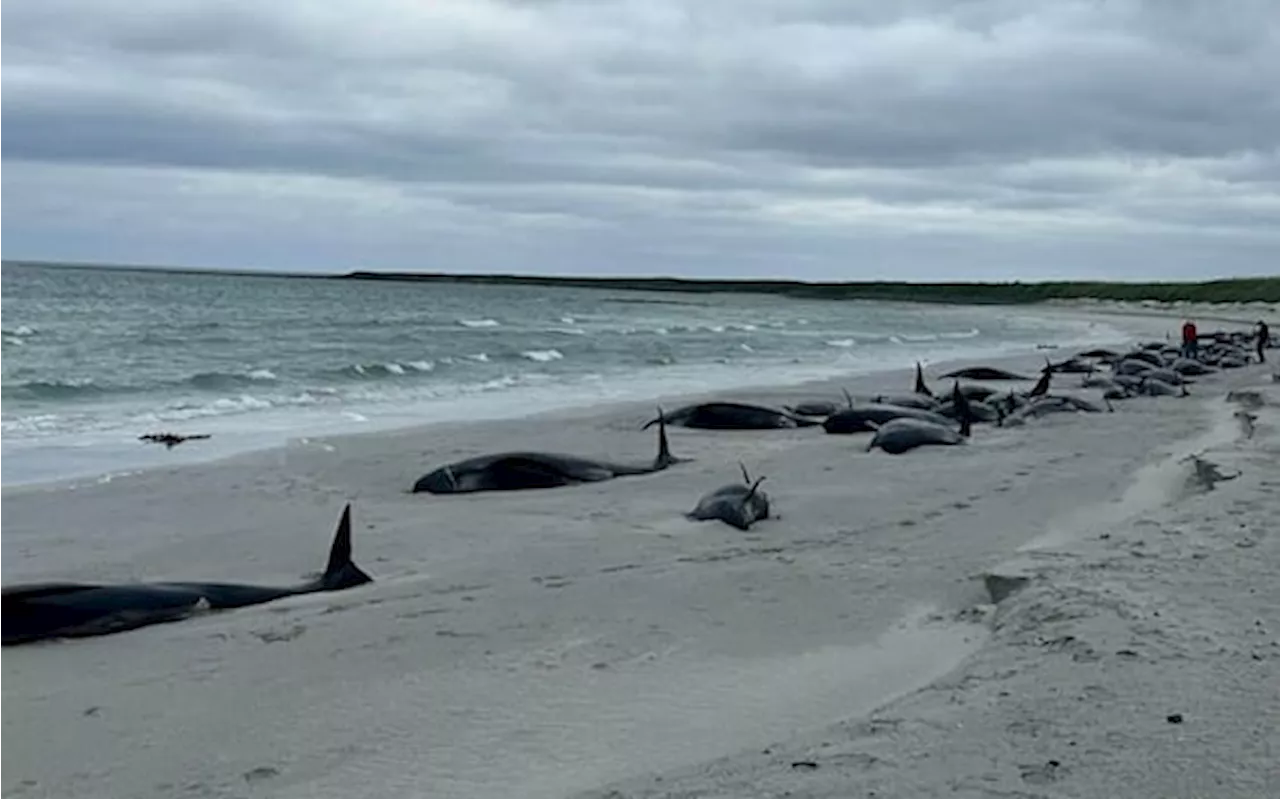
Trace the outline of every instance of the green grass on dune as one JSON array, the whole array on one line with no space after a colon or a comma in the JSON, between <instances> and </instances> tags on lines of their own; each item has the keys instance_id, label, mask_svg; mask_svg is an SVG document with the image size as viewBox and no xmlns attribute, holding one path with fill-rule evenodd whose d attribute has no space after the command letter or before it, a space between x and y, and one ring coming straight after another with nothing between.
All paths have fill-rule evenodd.
<instances>
[{"instance_id":1,"label":"green grass on dune","mask_svg":"<svg viewBox=\"0 0 1280 799\"><path fill-rule=\"evenodd\" d=\"M250 277L285 277L303 279L344 279L585 288L695 293L743 292L803 298L929 302L963 304L1026 304L1054 300L1091 299L1095 300L1218 303L1259 302L1280 303L1280 277L1223 279L1203 282L1154 282L1140 283L1095 281L906 283L902 282L806 282L790 280L735 280L623 277L571 277L504 274L461 274L358 271L340 275L311 273L181 268L156 266L61 263L8 259L5 264L87 269L114 269L128 271L169 272Z\"/></svg>"},{"instance_id":2,"label":"green grass on dune","mask_svg":"<svg viewBox=\"0 0 1280 799\"><path fill-rule=\"evenodd\" d=\"M1201 282L1123 283L1081 281L985 283L824 282L723 280L703 280L672 278L627 278L553 277L514 275L467 275L364 272L354 272L341 277L348 279L385 280L503 285L567 286L574 287L698 293L735 292L761 293L803 298L879 300L971 304L1024 304L1053 300L1092 299L1101 300L1214 303L1241 302L1280 302L1280 277L1230 279Z\"/></svg>"}]
</instances>

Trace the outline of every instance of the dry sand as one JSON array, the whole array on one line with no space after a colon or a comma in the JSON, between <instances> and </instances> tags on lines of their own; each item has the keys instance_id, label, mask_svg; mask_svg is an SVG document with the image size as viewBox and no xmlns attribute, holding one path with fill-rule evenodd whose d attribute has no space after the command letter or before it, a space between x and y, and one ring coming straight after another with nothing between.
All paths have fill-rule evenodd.
<instances>
[{"instance_id":1,"label":"dry sand","mask_svg":"<svg viewBox=\"0 0 1280 799\"><path fill-rule=\"evenodd\" d=\"M630 405L512 420L310 441L226 461L4 492L4 578L293 580L320 567L342 502L355 500L355 559L378 581L350 592L302 597L101 638L10 648L3 653L3 789L6 796L557 797L586 792L619 796L1276 796L1280 719L1280 541L1271 532L1280 483L1280 396L1267 368L1253 367L1199 382L1192 397L1127 400L1112 414L1058 416L1009 430L980 426L969 446L921 449L898 457L864 451L867 436L825 436L820 429L760 432L671 431L674 452L697 459L662 473L549 491L438 497L405 493L417 476L443 461L503 449L543 449L642 461L654 455L653 433L637 431L652 409ZM682 518L703 492L736 479L738 460L763 475L779 516L745 532ZM1227 390L1255 386L1267 396L1246 439ZM905 370L847 382L854 392L909 388ZM834 394L834 384L738 393L765 400ZM981 574L1005 573L1018 590L993 608ZM1207 462L1238 478L1204 488ZM1037 356L1011 362L1034 370Z\"/></svg>"}]
</instances>

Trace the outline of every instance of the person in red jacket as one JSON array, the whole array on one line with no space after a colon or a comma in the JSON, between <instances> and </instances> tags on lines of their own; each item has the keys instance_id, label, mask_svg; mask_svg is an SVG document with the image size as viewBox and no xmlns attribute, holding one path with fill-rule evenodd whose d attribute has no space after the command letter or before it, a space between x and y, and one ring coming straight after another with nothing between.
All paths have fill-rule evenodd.
<instances>
[{"instance_id":1,"label":"person in red jacket","mask_svg":"<svg viewBox=\"0 0 1280 799\"><path fill-rule=\"evenodd\" d=\"M1182 327L1182 344L1184 357L1191 359L1195 359L1198 354L1198 333L1195 323L1187 319Z\"/></svg>"}]
</instances>

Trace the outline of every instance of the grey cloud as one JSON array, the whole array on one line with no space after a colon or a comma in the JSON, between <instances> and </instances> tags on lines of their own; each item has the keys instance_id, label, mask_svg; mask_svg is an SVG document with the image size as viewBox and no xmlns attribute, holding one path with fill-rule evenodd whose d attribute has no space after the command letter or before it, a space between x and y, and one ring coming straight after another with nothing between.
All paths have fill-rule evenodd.
<instances>
[{"instance_id":1,"label":"grey cloud","mask_svg":"<svg viewBox=\"0 0 1280 799\"><path fill-rule=\"evenodd\" d=\"M502 251L502 242L566 253L656 247L759 261L746 250L791 252L799 265L833 259L853 241L897 241L891 226L966 239L975 252L1002 249L997 231L1014 221L1050 241L1056 214L1067 237L1091 225L1099 237L1176 230L1218 237L1225 228L1252 237L1240 252L1254 253L1280 224L1276 181L1280 132L1280 8L1261 0L1171 2L971 0L852 3L839 0L670 2L659 0L336 4L96 0L14 0L4 9L4 163L62 176L81 169L107 194L121 187L102 170L145 176L157 199L170 185L217 185L221 203L251 193L261 225L278 214L272 240L307 236L261 182L327 178L316 190L378 194L385 215L403 225L423 208L473 233L489 220L492 240L458 252ZM39 242L20 198L4 229L31 248ZM185 195L163 206L172 214L212 211ZM380 237L413 240L413 229L380 229Z\"/></svg>"}]
</instances>

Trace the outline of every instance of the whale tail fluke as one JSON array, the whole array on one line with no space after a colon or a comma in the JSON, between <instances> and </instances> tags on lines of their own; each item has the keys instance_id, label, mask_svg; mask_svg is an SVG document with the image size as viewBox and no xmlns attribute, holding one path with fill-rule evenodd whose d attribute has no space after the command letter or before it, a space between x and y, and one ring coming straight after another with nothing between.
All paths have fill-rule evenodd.
<instances>
[{"instance_id":1,"label":"whale tail fluke","mask_svg":"<svg viewBox=\"0 0 1280 799\"><path fill-rule=\"evenodd\" d=\"M352 560L351 523L351 503L346 503L336 531L330 551L328 562L320 582L324 590L340 590L371 582L372 578L361 570Z\"/></svg>"},{"instance_id":2,"label":"whale tail fluke","mask_svg":"<svg viewBox=\"0 0 1280 799\"><path fill-rule=\"evenodd\" d=\"M659 442L658 453L654 463L654 470L664 469L674 464L690 461L692 459L676 457L671 453L666 428L666 421L665 412L659 406L657 418L653 421L659 425Z\"/></svg>"}]
</instances>

